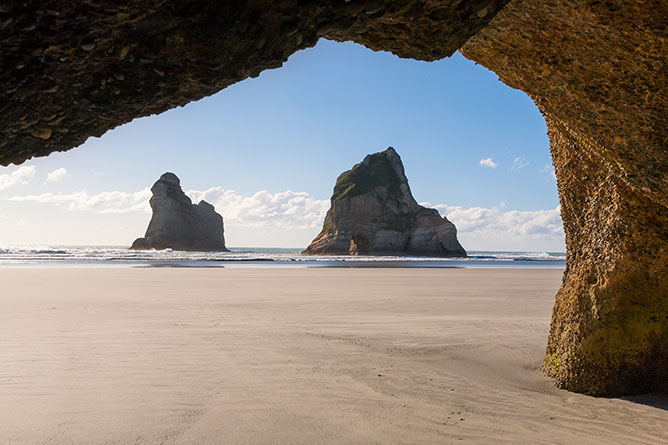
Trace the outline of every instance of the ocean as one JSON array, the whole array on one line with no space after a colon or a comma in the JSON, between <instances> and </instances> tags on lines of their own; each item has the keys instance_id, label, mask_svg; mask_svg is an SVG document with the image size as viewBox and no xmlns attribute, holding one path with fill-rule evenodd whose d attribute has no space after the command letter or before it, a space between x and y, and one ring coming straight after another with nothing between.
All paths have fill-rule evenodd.
<instances>
[{"instance_id":1,"label":"ocean","mask_svg":"<svg viewBox=\"0 0 668 445\"><path fill-rule=\"evenodd\" d=\"M17 245L13 246L0 246L0 267L63 266L190 267L371 267L419 267L442 268L447 267L472 268L565 268L565 252L524 252L468 251L469 258L441 258L414 256L309 256L300 254L301 249L291 248L230 248L231 252L188 252L167 250L159 251L133 251L123 246L75 246L59 245L37 246Z\"/></svg>"}]
</instances>

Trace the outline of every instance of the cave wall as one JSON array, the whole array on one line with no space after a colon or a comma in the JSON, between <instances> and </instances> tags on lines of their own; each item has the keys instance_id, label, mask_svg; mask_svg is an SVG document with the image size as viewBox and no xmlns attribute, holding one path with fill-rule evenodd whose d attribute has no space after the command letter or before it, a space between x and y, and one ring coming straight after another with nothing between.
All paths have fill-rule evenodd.
<instances>
[{"instance_id":1,"label":"cave wall","mask_svg":"<svg viewBox=\"0 0 668 445\"><path fill-rule=\"evenodd\" d=\"M630 186L594 152L571 137L566 130L548 119L551 150L560 186L561 211L565 229L568 258L563 283L556 297L547 349L542 370L556 379L559 386L575 391L599 395L615 395L668 390L668 261L668 209Z\"/></svg>"},{"instance_id":2,"label":"cave wall","mask_svg":"<svg viewBox=\"0 0 668 445\"><path fill-rule=\"evenodd\" d=\"M543 371L554 377L560 387L591 394L611 395L668 390L668 103L666 97L668 42L668 3L661 1L570 1L514 0L491 23L463 46L462 54L496 72L502 81L529 94L545 117L557 179L567 247L567 266L554 309Z\"/></svg>"},{"instance_id":3,"label":"cave wall","mask_svg":"<svg viewBox=\"0 0 668 445\"><path fill-rule=\"evenodd\" d=\"M448 56L461 47L463 55L496 72L504 83L527 92L546 117L557 178L567 245L567 268L556 300L543 370L563 388L595 394L617 394L666 389L668 292L668 104L666 98L668 39L668 3L662 0L450 0L364 0L307 2L298 0L198 1L136 0L122 3L106 0L21 2L12 0L0 4L0 78L4 87L0 93L0 164L19 163L33 157L70 149L123 123L197 100L266 69L279 67L294 51L314 45L320 37L361 43L375 50L388 50L402 57L433 60Z\"/></svg>"}]
</instances>

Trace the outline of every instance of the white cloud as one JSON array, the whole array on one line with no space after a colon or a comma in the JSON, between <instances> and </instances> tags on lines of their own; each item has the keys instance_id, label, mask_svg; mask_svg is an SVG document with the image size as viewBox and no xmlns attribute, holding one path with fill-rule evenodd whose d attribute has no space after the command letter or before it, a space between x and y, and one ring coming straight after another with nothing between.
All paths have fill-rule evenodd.
<instances>
[{"instance_id":1,"label":"white cloud","mask_svg":"<svg viewBox=\"0 0 668 445\"><path fill-rule=\"evenodd\" d=\"M466 208L459 206L451 206L440 204L431 207L438 209L440 213L446 216L457 228L459 235L468 233L487 238L500 238L511 235L536 240L562 240L564 235L559 205L554 209L530 211L519 211L515 210L503 211L496 208L486 208L478 207ZM421 205L430 206L429 202Z\"/></svg>"},{"instance_id":2,"label":"white cloud","mask_svg":"<svg viewBox=\"0 0 668 445\"><path fill-rule=\"evenodd\" d=\"M318 228L322 223L329 204L329 200L318 200L308 193L288 191L273 194L266 191L260 191L251 196L243 196L232 190L225 190L220 187L214 187L204 191L193 190L186 192L195 203L204 200L212 204L224 218L226 225L257 227L295 229ZM31 202L55 205L71 211L90 211L100 213L124 213L136 211L150 212L149 200L151 196L149 188L133 193L114 191L90 195L85 190L68 194L58 193L46 193L38 195L16 196L3 199L16 202Z\"/></svg>"},{"instance_id":3,"label":"white cloud","mask_svg":"<svg viewBox=\"0 0 668 445\"><path fill-rule=\"evenodd\" d=\"M516 157L513 161L512 165L511 170L517 170L522 169L528 166L529 166L530 162L524 158L522 157Z\"/></svg>"},{"instance_id":4,"label":"white cloud","mask_svg":"<svg viewBox=\"0 0 668 445\"><path fill-rule=\"evenodd\" d=\"M0 175L0 191L8 188L12 186L17 185L26 184L27 180L35 176L36 172L36 168L33 166L22 166L10 174L6 174Z\"/></svg>"},{"instance_id":5,"label":"white cloud","mask_svg":"<svg viewBox=\"0 0 668 445\"><path fill-rule=\"evenodd\" d=\"M47 177L46 182L58 182L64 179L69 176L68 172L67 172L66 168L60 168L48 173Z\"/></svg>"},{"instance_id":6,"label":"white cloud","mask_svg":"<svg viewBox=\"0 0 668 445\"><path fill-rule=\"evenodd\" d=\"M271 228L276 227L292 229L318 228L323 222L325 214L329 207L329 200L317 200L309 193L288 191L273 194L265 190L258 192L251 196L243 196L232 190L225 190L220 187L214 187L204 191L188 191L187 193L195 203L203 199L212 204L223 215L226 224L242 226Z\"/></svg>"},{"instance_id":7,"label":"white cloud","mask_svg":"<svg viewBox=\"0 0 668 445\"><path fill-rule=\"evenodd\" d=\"M484 158L486 159L482 159L479 161L479 165L485 167L496 168L497 166L497 164L491 159L493 158Z\"/></svg>"},{"instance_id":8,"label":"white cloud","mask_svg":"<svg viewBox=\"0 0 668 445\"><path fill-rule=\"evenodd\" d=\"M5 200L17 202L33 202L43 204L50 204L59 206L71 211L91 211L101 213L124 213L134 211L141 211L150 212L148 201L151 195L149 188L137 192L129 193L116 191L104 192L98 194L90 195L85 191L81 191L68 194L58 193L45 193L38 195L17 196L5 198Z\"/></svg>"},{"instance_id":9,"label":"white cloud","mask_svg":"<svg viewBox=\"0 0 668 445\"><path fill-rule=\"evenodd\" d=\"M319 229L329 206L329 201L315 199L310 193L288 191L277 193L260 191L250 196L244 196L233 190L226 190L220 187L214 187L203 191L193 190L186 192L194 202L205 200L213 205L224 218L226 227L257 228L268 231L276 229ZM433 206L428 203L421 203L426 206L436 208L457 226L458 233L473 239L507 239L514 236L518 239L556 241L563 240L563 229L559 208L531 211L502 210L498 208L464 207L441 204ZM31 202L55 205L71 211L85 211L104 213L150 212L149 201L151 193L148 188L133 193L114 191L92 194L82 191L67 194L59 193L46 193L38 195L15 196L1 199L18 202Z\"/></svg>"}]
</instances>

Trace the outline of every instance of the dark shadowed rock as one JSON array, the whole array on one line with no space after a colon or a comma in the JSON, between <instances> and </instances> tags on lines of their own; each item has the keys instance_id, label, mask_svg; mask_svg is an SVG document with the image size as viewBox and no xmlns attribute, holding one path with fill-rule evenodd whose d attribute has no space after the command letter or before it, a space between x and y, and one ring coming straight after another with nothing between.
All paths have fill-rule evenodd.
<instances>
[{"instance_id":1,"label":"dark shadowed rock","mask_svg":"<svg viewBox=\"0 0 668 445\"><path fill-rule=\"evenodd\" d=\"M0 166L78 146L92 136L100 136L108 130L138 117L152 115L210 95L241 80L258 76L262 70L280 67L293 52L315 45L320 37L347 41L351 37L373 48L432 60L452 54L480 29L486 25L508 0L470 0L465 2L419 1L333 1L301 2L294 0L260 1L139 0L130 2L43 0L39 2L0 1L0 85ZM489 12L484 18L475 14L484 6Z\"/></svg>"},{"instance_id":2,"label":"dark shadowed rock","mask_svg":"<svg viewBox=\"0 0 668 445\"><path fill-rule=\"evenodd\" d=\"M420 206L412 196L400 157L391 146L385 151L366 156L364 160L338 177L331 200L331 207L326 216L322 230L304 252L308 254L368 254L455 256L466 256L466 252L456 239L456 227L436 210Z\"/></svg>"},{"instance_id":3,"label":"dark shadowed rock","mask_svg":"<svg viewBox=\"0 0 668 445\"><path fill-rule=\"evenodd\" d=\"M151 189L153 195L150 201L153 214L144 238L139 238L132 244L131 249L168 249L191 251L226 251L224 236L223 218L216 212L214 207L204 200L194 206L189 197L182 191L178 177L172 173L164 173Z\"/></svg>"}]
</instances>

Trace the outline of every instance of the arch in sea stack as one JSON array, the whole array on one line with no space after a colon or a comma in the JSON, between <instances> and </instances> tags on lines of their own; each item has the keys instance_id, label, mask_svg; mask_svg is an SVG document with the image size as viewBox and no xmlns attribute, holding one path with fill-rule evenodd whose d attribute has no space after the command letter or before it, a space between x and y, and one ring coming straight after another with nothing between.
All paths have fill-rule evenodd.
<instances>
[{"instance_id":1,"label":"arch in sea stack","mask_svg":"<svg viewBox=\"0 0 668 445\"><path fill-rule=\"evenodd\" d=\"M388 50L399 56L425 60L444 58L456 51L496 72L502 81L529 94L545 117L558 184L568 255L562 287L557 294L543 370L554 378L560 387L591 394L612 395L667 389L668 359L668 114L667 98L668 3L661 0L477 0L444 2L435 0L366 0L302 2L297 0L209 1L140 0L127 4L101 0L70 2L45 0L36 5L12 1L0 6L0 57L2 61L0 101L0 165L70 149L136 117L158 113L214 93L234 83L281 65L294 51L314 45L319 37L357 42L376 50Z\"/></svg>"}]
</instances>

